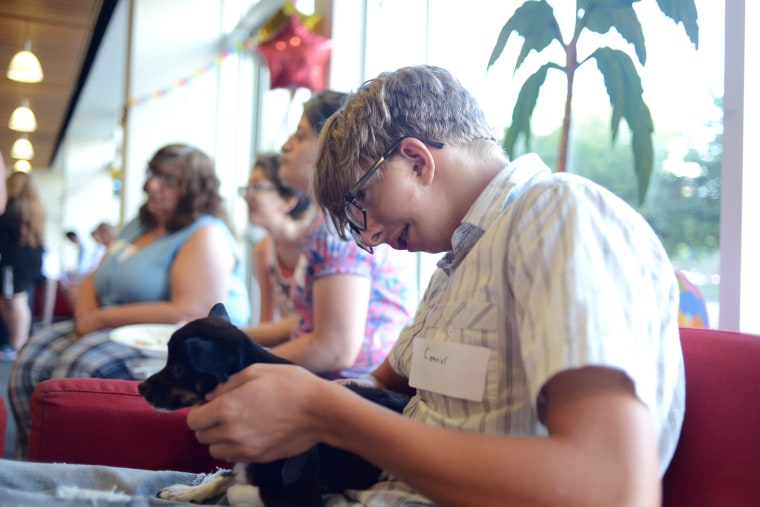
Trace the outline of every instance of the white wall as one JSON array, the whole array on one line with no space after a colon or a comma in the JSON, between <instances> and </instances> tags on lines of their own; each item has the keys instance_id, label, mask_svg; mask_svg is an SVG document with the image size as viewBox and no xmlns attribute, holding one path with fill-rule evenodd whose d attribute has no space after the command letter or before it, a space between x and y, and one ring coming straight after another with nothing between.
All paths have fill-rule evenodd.
<instances>
[{"instance_id":1,"label":"white wall","mask_svg":"<svg viewBox=\"0 0 760 507\"><path fill-rule=\"evenodd\" d=\"M103 36L99 52L96 56L64 137L57 152L51 168L44 176L40 175L43 182L40 186L44 194L48 218L46 230L48 248L58 260L60 269L70 268L76 264L76 252L62 236L67 229L75 230L82 236L88 235L101 220L115 224L119 223L119 199L114 194L109 168L116 154L116 128L120 116L119 105L123 96L126 13L130 1L119 2L113 14L112 22Z\"/></svg>"},{"instance_id":2,"label":"white wall","mask_svg":"<svg viewBox=\"0 0 760 507\"><path fill-rule=\"evenodd\" d=\"M87 235L101 220L119 225L133 218L144 201L143 185L147 161L158 148L168 143L181 142L196 145L215 159L224 198L241 242L239 254L247 256L243 245L247 220L244 202L237 195L236 188L246 182L251 163L252 109L255 88L252 57L235 50L225 55L227 35L255 2L251 0L121 0L114 12L63 140L50 170L37 176L48 210L47 243L59 266L65 268L74 263L72 250L62 236L68 228ZM114 194L111 173L112 164L122 165L123 194ZM123 104L131 104L123 118Z\"/></svg>"}]
</instances>

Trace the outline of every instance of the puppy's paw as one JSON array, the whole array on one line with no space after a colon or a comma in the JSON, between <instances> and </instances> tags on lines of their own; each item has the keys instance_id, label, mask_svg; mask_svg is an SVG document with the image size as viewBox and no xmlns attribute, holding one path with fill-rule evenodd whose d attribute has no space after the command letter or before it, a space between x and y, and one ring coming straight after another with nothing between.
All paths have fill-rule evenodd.
<instances>
[{"instance_id":1,"label":"puppy's paw","mask_svg":"<svg viewBox=\"0 0 760 507\"><path fill-rule=\"evenodd\" d=\"M264 503L260 499L258 487L247 484L238 483L231 486L227 491L227 500L230 506L235 507L265 507Z\"/></svg>"},{"instance_id":2,"label":"puppy's paw","mask_svg":"<svg viewBox=\"0 0 760 507\"><path fill-rule=\"evenodd\" d=\"M204 494L204 490L203 486L192 486L180 484L176 484L162 489L157 495L159 498L173 501L201 503L208 497Z\"/></svg>"},{"instance_id":3,"label":"puppy's paw","mask_svg":"<svg viewBox=\"0 0 760 507\"><path fill-rule=\"evenodd\" d=\"M220 471L206 477L200 484L192 485L177 484L164 488L156 495L160 498L175 501L200 503L226 492L229 487L234 484L235 476L225 471Z\"/></svg>"}]
</instances>

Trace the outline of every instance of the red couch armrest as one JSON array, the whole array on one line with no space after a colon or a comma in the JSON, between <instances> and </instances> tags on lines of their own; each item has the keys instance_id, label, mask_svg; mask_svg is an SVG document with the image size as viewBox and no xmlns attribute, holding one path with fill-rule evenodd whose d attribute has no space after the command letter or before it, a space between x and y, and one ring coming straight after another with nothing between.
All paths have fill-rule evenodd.
<instances>
[{"instance_id":1,"label":"red couch armrest","mask_svg":"<svg viewBox=\"0 0 760 507\"><path fill-rule=\"evenodd\" d=\"M32 422L29 460L43 462L61 462L104 465L155 470L173 470L193 472L212 472L216 466L229 467L227 463L214 460L209 454L206 446L199 444L186 424L187 409L170 412L161 412L149 406L139 394L137 381L85 378L66 378L45 381L38 385L31 399Z\"/></svg>"},{"instance_id":2,"label":"red couch armrest","mask_svg":"<svg viewBox=\"0 0 760 507\"><path fill-rule=\"evenodd\" d=\"M686 373L686 394L685 417L677 449L663 480L663 507L712 507L757 505L760 498L760 453L756 440L760 432L760 376L757 369L760 362L760 336L723 330L690 328L683 327L680 331Z\"/></svg>"}]
</instances>

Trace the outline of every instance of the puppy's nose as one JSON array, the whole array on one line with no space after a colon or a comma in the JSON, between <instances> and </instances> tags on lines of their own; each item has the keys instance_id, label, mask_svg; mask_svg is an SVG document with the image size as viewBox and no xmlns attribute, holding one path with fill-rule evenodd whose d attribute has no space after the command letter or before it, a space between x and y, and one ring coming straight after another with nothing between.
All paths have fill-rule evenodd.
<instances>
[{"instance_id":1,"label":"puppy's nose","mask_svg":"<svg viewBox=\"0 0 760 507\"><path fill-rule=\"evenodd\" d=\"M147 396L150 390L150 386L149 385L146 381L143 381L139 383L138 388L139 393L144 397L148 397Z\"/></svg>"}]
</instances>

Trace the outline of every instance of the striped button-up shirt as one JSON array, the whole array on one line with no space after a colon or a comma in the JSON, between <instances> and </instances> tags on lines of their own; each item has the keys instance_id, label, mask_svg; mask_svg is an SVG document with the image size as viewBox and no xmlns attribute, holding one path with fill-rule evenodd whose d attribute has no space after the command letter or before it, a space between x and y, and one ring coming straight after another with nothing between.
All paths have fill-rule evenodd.
<instances>
[{"instance_id":1,"label":"striped button-up shirt","mask_svg":"<svg viewBox=\"0 0 760 507\"><path fill-rule=\"evenodd\" d=\"M674 271L660 242L646 221L622 200L592 182L574 175L553 173L533 154L515 160L495 177L473 205L452 238L452 250L441 259L411 325L405 329L388 359L395 370L407 379L413 373L415 341L424 340L487 349L487 370L479 399L457 398L431 384L419 389L406 409L407 416L431 425L481 433L519 436L548 434L542 422L542 388L551 377L565 370L594 365L622 370L632 380L639 398L649 407L659 443L660 470L663 474L675 450L684 413L684 375L677 320L678 289ZM364 505L421 505L426 501L413 493L407 485L389 477L355 498ZM460 371L455 382L472 382L478 368L473 366L472 376Z\"/></svg>"}]
</instances>

